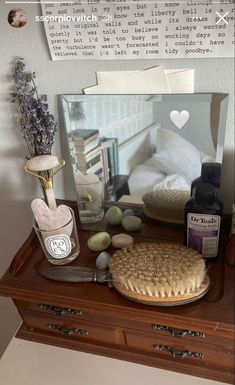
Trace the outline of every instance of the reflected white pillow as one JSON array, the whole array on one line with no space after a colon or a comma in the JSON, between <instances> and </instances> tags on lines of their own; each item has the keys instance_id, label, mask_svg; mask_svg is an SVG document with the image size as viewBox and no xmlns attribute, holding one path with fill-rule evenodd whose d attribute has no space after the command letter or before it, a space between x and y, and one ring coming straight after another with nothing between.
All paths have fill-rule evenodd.
<instances>
[{"instance_id":1,"label":"reflected white pillow","mask_svg":"<svg viewBox=\"0 0 235 385\"><path fill-rule=\"evenodd\" d=\"M156 184L164 179L166 175L161 172L161 171L157 169L155 165L151 164L151 158L150 158L142 164L135 166L130 176L129 177L128 183L131 195L139 195L141 196L147 192L151 191L154 185L156 185Z\"/></svg>"},{"instance_id":2,"label":"reflected white pillow","mask_svg":"<svg viewBox=\"0 0 235 385\"><path fill-rule=\"evenodd\" d=\"M168 176L164 178L164 180L158 183L153 187L153 191L164 190L173 190L190 191L190 185L185 178L177 174L171 174L173 175L168 175Z\"/></svg>"},{"instance_id":3,"label":"reflected white pillow","mask_svg":"<svg viewBox=\"0 0 235 385\"><path fill-rule=\"evenodd\" d=\"M211 162L216 162L215 158L209 155L202 153L201 154L202 163Z\"/></svg>"},{"instance_id":4,"label":"reflected white pillow","mask_svg":"<svg viewBox=\"0 0 235 385\"><path fill-rule=\"evenodd\" d=\"M196 178L201 175L201 154L199 150L191 143L187 140L178 134L168 129L157 129L157 151L153 154L152 158L159 170L169 175L174 174L178 174L180 175L190 182Z\"/></svg>"}]
</instances>

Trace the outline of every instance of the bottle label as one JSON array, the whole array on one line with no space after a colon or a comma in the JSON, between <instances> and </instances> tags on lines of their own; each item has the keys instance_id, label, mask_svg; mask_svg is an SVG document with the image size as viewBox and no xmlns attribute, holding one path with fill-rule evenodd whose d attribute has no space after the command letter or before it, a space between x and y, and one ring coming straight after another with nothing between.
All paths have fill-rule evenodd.
<instances>
[{"instance_id":1,"label":"bottle label","mask_svg":"<svg viewBox=\"0 0 235 385\"><path fill-rule=\"evenodd\" d=\"M220 221L221 219L219 215L201 214L192 213L188 213L187 218L187 246L196 250L204 256L202 257L216 257L218 253L219 236L220 226Z\"/></svg>"},{"instance_id":2,"label":"bottle label","mask_svg":"<svg viewBox=\"0 0 235 385\"><path fill-rule=\"evenodd\" d=\"M48 252L51 256L57 259L61 259L67 257L70 253L72 248L70 238L65 234L59 234L61 235L56 235L48 237L45 240L45 245Z\"/></svg>"}]
</instances>

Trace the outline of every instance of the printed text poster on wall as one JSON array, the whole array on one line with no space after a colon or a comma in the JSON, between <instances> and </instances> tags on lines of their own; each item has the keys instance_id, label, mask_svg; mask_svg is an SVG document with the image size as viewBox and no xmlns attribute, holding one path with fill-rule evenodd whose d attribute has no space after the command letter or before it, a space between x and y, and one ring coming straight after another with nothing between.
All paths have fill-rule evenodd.
<instances>
[{"instance_id":1,"label":"printed text poster on wall","mask_svg":"<svg viewBox=\"0 0 235 385\"><path fill-rule=\"evenodd\" d=\"M234 57L234 15L235 11L234 0L193 0L174 2L154 2L150 0L134 0L130 1L122 0L82 0L68 3L62 2L41 3L42 15L35 18L40 22L44 21L45 28L52 60L70 60L74 59L95 60L140 59L183 58L199 58Z\"/></svg>"}]
</instances>

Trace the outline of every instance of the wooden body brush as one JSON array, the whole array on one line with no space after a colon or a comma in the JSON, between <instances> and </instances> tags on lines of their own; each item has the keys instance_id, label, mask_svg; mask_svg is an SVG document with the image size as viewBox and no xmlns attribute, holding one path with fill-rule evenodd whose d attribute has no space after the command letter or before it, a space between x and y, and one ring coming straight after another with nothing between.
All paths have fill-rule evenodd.
<instances>
[{"instance_id":1,"label":"wooden body brush","mask_svg":"<svg viewBox=\"0 0 235 385\"><path fill-rule=\"evenodd\" d=\"M201 256L198 252L177 243L163 242L157 242L155 243L141 243L115 252L112 258L109 266L113 279L113 284L119 292L130 299L140 302L147 303L153 305L173 305L182 304L193 301L200 298L206 293L209 288L209 279L206 273L205 263Z\"/></svg>"}]
</instances>

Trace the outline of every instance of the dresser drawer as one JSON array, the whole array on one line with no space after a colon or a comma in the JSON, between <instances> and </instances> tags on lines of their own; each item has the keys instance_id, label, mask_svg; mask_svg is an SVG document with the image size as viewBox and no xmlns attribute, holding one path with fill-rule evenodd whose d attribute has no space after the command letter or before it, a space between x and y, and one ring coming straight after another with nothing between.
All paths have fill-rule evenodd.
<instances>
[{"instance_id":1,"label":"dresser drawer","mask_svg":"<svg viewBox=\"0 0 235 385\"><path fill-rule=\"evenodd\" d=\"M34 311L41 313L41 316L45 315L57 317L58 320L71 320L99 322L105 324L112 325L121 328L130 328L134 330L155 334L158 337L170 337L174 340L182 340L196 342L201 342L227 348L234 348L234 340L232 332L227 333L218 331L218 329L203 329L197 325L193 326L188 324L185 322L178 323L171 320L159 320L159 317L153 317L152 322L147 322L143 320L138 320L130 317L126 318L115 316L109 313L108 314L103 311L92 311L87 309L82 306L75 307L61 306L43 303L38 303L16 300L15 303L20 313L25 310ZM227 334L230 338L226 337Z\"/></svg>"},{"instance_id":2,"label":"dresser drawer","mask_svg":"<svg viewBox=\"0 0 235 385\"><path fill-rule=\"evenodd\" d=\"M80 307L59 306L50 304L43 303L37 303L25 301L14 301L14 302L18 309L28 310L40 312L44 314L53 315L60 317L76 318L80 319L84 318L85 319L90 319L90 313L92 312L89 312Z\"/></svg>"},{"instance_id":3,"label":"dresser drawer","mask_svg":"<svg viewBox=\"0 0 235 385\"><path fill-rule=\"evenodd\" d=\"M74 340L94 341L98 341L102 343L115 344L121 345L125 344L125 341L123 332L121 329L106 325L98 323L94 323L89 321L79 321L59 319L54 316L46 316L41 317L38 313L34 312L26 311L21 312L24 322L29 329L37 329L43 331L52 335L62 336L66 338L70 338Z\"/></svg>"},{"instance_id":4,"label":"dresser drawer","mask_svg":"<svg viewBox=\"0 0 235 385\"><path fill-rule=\"evenodd\" d=\"M100 322L105 324L106 322L110 324L109 318L104 315L103 312L95 312L87 309L83 306L76 306L78 307L73 306L69 307L68 305L64 306L60 306L56 305L43 303L43 302L39 303L24 301L14 301L14 302L18 309L21 314L25 311L29 311L38 312L43 317L44 315L51 316L55 316L59 320L63 319L68 320L75 320L79 321L79 322L83 320L87 321Z\"/></svg>"},{"instance_id":5,"label":"dresser drawer","mask_svg":"<svg viewBox=\"0 0 235 385\"><path fill-rule=\"evenodd\" d=\"M219 346L230 347L231 349L234 345L234 341L232 332L225 332L221 330L209 328L203 328L197 324L193 325L182 321L166 320L162 320L157 317L151 322L142 322L129 319L128 323L127 328L136 329L145 332L153 334L157 337L163 338L168 337L173 341L179 342L180 340L193 343L198 342Z\"/></svg>"},{"instance_id":6,"label":"dresser drawer","mask_svg":"<svg viewBox=\"0 0 235 385\"><path fill-rule=\"evenodd\" d=\"M153 354L160 357L164 357L169 359L187 362L193 362L204 365L213 365L226 367L232 369L234 364L234 352L232 349L223 347L215 346L200 342L192 342L181 339L175 340L177 339L157 336L145 333L137 333L127 329L125 332L128 348L132 348Z\"/></svg>"}]
</instances>

